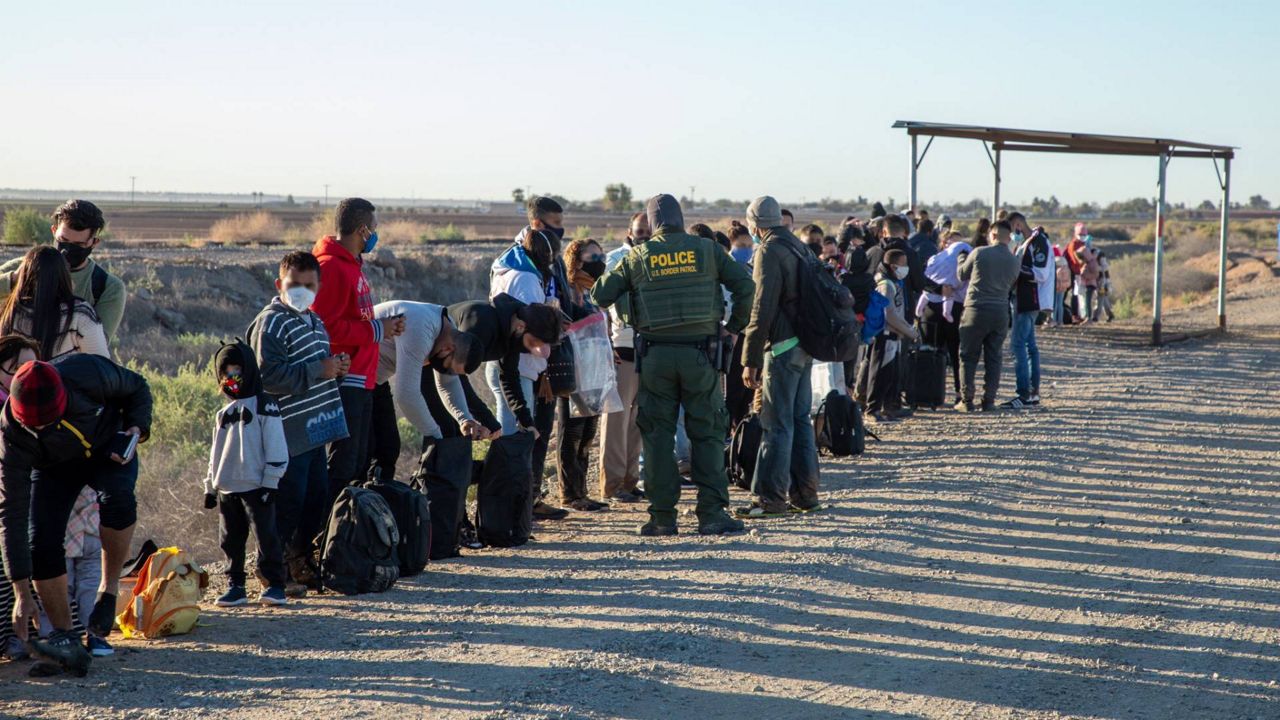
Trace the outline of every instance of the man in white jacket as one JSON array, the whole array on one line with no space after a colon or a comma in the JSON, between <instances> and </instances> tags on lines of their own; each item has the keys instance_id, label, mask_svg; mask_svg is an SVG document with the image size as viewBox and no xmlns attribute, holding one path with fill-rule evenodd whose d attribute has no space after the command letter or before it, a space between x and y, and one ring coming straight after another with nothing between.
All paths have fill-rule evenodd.
<instances>
[{"instance_id":1,"label":"man in white jacket","mask_svg":"<svg viewBox=\"0 0 1280 720\"><path fill-rule=\"evenodd\" d=\"M1017 396L1003 405L1014 410L1040 404L1039 391L1041 380L1040 356L1036 339L1036 323L1042 313L1052 311L1055 274L1052 247L1044 227L1030 228L1024 215L1014 211L1007 216L1013 232L1011 245L1020 261L1020 271L1015 286L1015 309L1010 346L1013 354Z\"/></svg>"}]
</instances>

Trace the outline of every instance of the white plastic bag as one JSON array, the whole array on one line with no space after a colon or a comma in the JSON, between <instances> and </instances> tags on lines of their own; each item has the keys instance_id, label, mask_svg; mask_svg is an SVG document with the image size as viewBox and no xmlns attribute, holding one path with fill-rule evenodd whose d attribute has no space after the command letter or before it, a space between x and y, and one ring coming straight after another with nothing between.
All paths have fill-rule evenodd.
<instances>
[{"instance_id":1,"label":"white plastic bag","mask_svg":"<svg viewBox=\"0 0 1280 720\"><path fill-rule=\"evenodd\" d=\"M573 344L575 353L574 364L577 390L570 397L571 417L589 417L623 410L623 406L617 387L613 349L609 335L607 317L604 312L597 312L570 325L567 335Z\"/></svg>"},{"instance_id":2,"label":"white plastic bag","mask_svg":"<svg viewBox=\"0 0 1280 720\"><path fill-rule=\"evenodd\" d=\"M811 414L816 414L821 403L832 390L836 390L841 394L847 394L842 363L832 362L814 362L811 371L811 387L812 391Z\"/></svg>"}]
</instances>

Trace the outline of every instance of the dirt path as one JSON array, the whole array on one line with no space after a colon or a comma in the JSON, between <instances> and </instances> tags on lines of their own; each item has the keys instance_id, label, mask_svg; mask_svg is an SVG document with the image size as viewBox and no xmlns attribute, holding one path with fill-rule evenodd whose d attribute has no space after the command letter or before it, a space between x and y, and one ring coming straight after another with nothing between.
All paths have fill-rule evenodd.
<instances>
[{"instance_id":1,"label":"dirt path","mask_svg":"<svg viewBox=\"0 0 1280 720\"><path fill-rule=\"evenodd\" d=\"M120 641L118 657L97 662L88 679L29 680L24 665L0 667L0 712L16 717L284 718L288 717L579 718L1010 718L1272 718L1280 715L1278 538L1275 428L1280 384L1276 317L1267 292L1233 311L1257 323L1222 341L1197 341L1161 351L1104 342L1094 333L1058 331L1044 340L1047 408L1033 413L966 416L940 411L897 426L861 461L823 463L830 511L801 519L762 522L746 537L643 541L630 534L642 516L625 510L542 528L537 543L512 551L488 551L442 565L382 596L310 598L285 611L209 611L203 627L189 637L150 643Z\"/></svg>"}]
</instances>

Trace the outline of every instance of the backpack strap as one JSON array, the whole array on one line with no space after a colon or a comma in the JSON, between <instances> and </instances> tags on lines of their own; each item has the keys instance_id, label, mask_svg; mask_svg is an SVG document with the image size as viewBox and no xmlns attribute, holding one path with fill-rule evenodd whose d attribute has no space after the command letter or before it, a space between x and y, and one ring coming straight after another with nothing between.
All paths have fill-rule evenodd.
<instances>
[{"instance_id":1,"label":"backpack strap","mask_svg":"<svg viewBox=\"0 0 1280 720\"><path fill-rule=\"evenodd\" d=\"M109 275L107 271L95 263L92 273L91 280L91 286L92 302L95 307L104 293L107 285Z\"/></svg>"}]
</instances>

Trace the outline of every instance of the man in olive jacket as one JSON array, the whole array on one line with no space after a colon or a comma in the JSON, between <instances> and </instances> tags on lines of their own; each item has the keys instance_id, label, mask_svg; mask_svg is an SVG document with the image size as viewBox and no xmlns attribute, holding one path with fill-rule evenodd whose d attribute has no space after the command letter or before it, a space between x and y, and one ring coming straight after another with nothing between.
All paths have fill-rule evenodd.
<instances>
[{"instance_id":1,"label":"man in olive jacket","mask_svg":"<svg viewBox=\"0 0 1280 720\"><path fill-rule=\"evenodd\" d=\"M747 211L747 224L753 235L762 238L754 257L753 278L757 287L743 349L744 383L750 389L764 388L760 415L762 440L751 488L754 498L750 506L737 512L744 517L772 516L789 512L789 505L804 511L818 508L818 464L815 437L809 417L812 395L810 376L813 358L801 348L794 327L794 314L799 292L798 277L800 259L807 250L784 225L777 200L765 195L752 202Z\"/></svg>"},{"instance_id":2,"label":"man in olive jacket","mask_svg":"<svg viewBox=\"0 0 1280 720\"><path fill-rule=\"evenodd\" d=\"M728 502L728 480L724 465L724 447L728 418L717 365L723 368L735 336L746 323L754 286L746 271L713 241L685 233L682 211L674 197L664 194L649 199L646 210L654 235L648 242L633 248L619 264L596 282L591 292L592 302L607 308L626 295L630 298L631 319L638 334L636 366L640 376L637 420L646 461L642 471L651 520L639 529L642 536L676 535L676 506L680 493L680 478L674 459L674 440L679 409L684 408L686 430L691 443L692 480L698 489L697 513L701 535L742 531L742 523L724 513ZM731 295L730 317L723 327L723 286Z\"/></svg>"}]
</instances>

